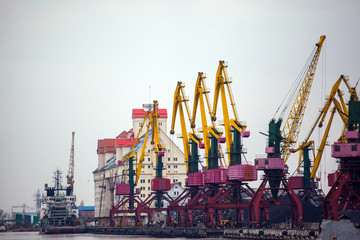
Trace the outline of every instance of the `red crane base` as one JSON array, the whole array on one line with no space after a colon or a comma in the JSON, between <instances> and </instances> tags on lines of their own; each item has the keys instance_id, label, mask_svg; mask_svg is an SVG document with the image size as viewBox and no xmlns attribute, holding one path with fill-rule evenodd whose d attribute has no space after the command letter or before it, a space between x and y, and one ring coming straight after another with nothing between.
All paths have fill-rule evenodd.
<instances>
[{"instance_id":1,"label":"red crane base","mask_svg":"<svg viewBox=\"0 0 360 240\"><path fill-rule=\"evenodd\" d=\"M341 173L326 196L324 202L324 219L339 220L339 211L350 210L360 210L360 197L359 192L355 189L359 187L360 183L360 179L356 179L352 180L349 172L346 171Z\"/></svg>"},{"instance_id":2,"label":"red crane base","mask_svg":"<svg viewBox=\"0 0 360 240\"><path fill-rule=\"evenodd\" d=\"M259 227L263 224L269 223L270 218L269 213L269 205L290 205L292 210L292 227L302 227L302 206L301 202L298 197L294 192L292 188L288 184L285 175L282 171L269 173L265 172L264 178L260 186L257 190L249 205L249 222L250 226L254 226ZM275 186L267 187L266 186L269 181L279 181L279 186ZM275 199L272 195L272 191L277 191L278 193ZM285 202L285 196L288 196L289 202Z\"/></svg>"}]
</instances>

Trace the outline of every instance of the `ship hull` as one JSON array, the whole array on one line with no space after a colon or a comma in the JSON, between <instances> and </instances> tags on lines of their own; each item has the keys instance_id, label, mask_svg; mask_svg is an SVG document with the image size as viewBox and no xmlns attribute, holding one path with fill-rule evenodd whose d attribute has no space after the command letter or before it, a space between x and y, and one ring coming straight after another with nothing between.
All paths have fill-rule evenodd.
<instances>
[{"instance_id":1,"label":"ship hull","mask_svg":"<svg viewBox=\"0 0 360 240\"><path fill-rule=\"evenodd\" d=\"M86 231L86 227L85 224L80 224L82 225L74 226L56 226L46 225L39 228L39 233L42 234L54 234L73 233L83 233Z\"/></svg>"}]
</instances>

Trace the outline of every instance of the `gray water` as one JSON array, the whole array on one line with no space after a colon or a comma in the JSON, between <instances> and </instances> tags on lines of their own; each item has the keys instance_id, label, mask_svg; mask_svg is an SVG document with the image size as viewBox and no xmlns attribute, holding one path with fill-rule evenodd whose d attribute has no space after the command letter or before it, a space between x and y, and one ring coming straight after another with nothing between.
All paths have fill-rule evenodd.
<instances>
[{"instance_id":1,"label":"gray water","mask_svg":"<svg viewBox=\"0 0 360 240\"><path fill-rule=\"evenodd\" d=\"M155 240L159 239L150 237L133 235L129 236L130 235L104 235L88 233L84 234L57 234L41 235L37 232L4 232L0 234L0 239L9 240L31 240L54 239L60 239L83 240L87 240L114 239L131 240L129 239L138 240ZM190 238L171 238L171 240L193 240ZM201 240L198 237L197 240ZM208 237L207 240L211 240ZM165 237L161 239L166 239Z\"/></svg>"}]
</instances>

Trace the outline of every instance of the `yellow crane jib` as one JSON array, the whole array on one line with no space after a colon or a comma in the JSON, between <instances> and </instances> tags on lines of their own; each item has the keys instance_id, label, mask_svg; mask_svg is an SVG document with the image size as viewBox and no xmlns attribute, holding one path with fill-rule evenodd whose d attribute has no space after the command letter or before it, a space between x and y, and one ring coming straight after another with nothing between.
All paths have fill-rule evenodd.
<instances>
[{"instance_id":1,"label":"yellow crane jib","mask_svg":"<svg viewBox=\"0 0 360 240\"><path fill-rule=\"evenodd\" d=\"M284 139L284 144L281 150L284 159L286 163L290 155L290 151L289 150L293 148L296 143L298 139L299 134L308 100L310 93L311 88L315 74L318 61L324 40L325 40L326 36L322 35L319 42L316 43L316 49L304 75L304 77L301 83L300 88L286 120L283 127L281 134Z\"/></svg>"},{"instance_id":2,"label":"yellow crane jib","mask_svg":"<svg viewBox=\"0 0 360 240\"><path fill-rule=\"evenodd\" d=\"M207 166L209 166L208 156L210 149L210 140L208 136L209 131L208 128L206 115L205 108L204 98L203 95L205 95L206 102L209 110L210 116L212 116L209 100L208 95L209 91L206 90L205 79L206 77L204 73L200 72L199 71L197 80L195 86L194 100L192 117L190 123L191 121L191 128L195 128L196 115L198 106L200 106L201 121L202 123L203 143L205 150L205 157L207 160ZM200 143L199 148L203 145ZM214 127L214 122L213 125Z\"/></svg>"},{"instance_id":3,"label":"yellow crane jib","mask_svg":"<svg viewBox=\"0 0 360 240\"><path fill-rule=\"evenodd\" d=\"M184 112L182 104L184 104L189 120L190 121L191 121L189 109L188 104L187 105L188 100L185 95L184 89L185 85L181 82L178 82L174 94L173 110L171 127L170 134L174 134L176 132L174 131L175 125L175 120L177 115L177 111L179 111L180 121L181 131L182 135L181 137L183 141L183 145L186 165L187 169L187 173L189 171L189 167L188 164L190 156L190 149L186 126L185 121ZM192 129L194 135L195 132L194 129Z\"/></svg>"},{"instance_id":4,"label":"yellow crane jib","mask_svg":"<svg viewBox=\"0 0 360 240\"><path fill-rule=\"evenodd\" d=\"M234 144L233 133L235 129L239 134L244 130L246 130L246 124L241 124L238 119L238 115L234 99L231 88L231 81L227 74L227 70L228 64L224 61L220 60L216 75L215 82L214 101L212 115L212 119L214 122L217 118L216 115L219 98L221 95L221 102L223 114L224 121L223 126L224 124L225 131L226 143L229 166L235 164L239 164L241 161L241 153L233 154L232 151L237 152L241 151L241 147L239 141L240 135L236 137L235 143L237 147L234 148ZM230 119L227 100L227 94L230 101L230 104L234 115L234 119Z\"/></svg>"}]
</instances>

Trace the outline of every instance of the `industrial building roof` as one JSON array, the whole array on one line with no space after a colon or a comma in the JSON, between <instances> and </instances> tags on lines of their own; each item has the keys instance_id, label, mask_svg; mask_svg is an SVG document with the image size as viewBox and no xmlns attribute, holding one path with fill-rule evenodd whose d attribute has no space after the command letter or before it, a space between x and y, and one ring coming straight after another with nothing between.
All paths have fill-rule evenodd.
<instances>
[{"instance_id":1,"label":"industrial building roof","mask_svg":"<svg viewBox=\"0 0 360 240\"><path fill-rule=\"evenodd\" d=\"M120 138L115 140L116 142L116 147L129 147L133 146L133 145L135 141L135 139L133 138ZM139 138L138 141L139 143Z\"/></svg>"},{"instance_id":2,"label":"industrial building roof","mask_svg":"<svg viewBox=\"0 0 360 240\"><path fill-rule=\"evenodd\" d=\"M93 173L104 170L109 169L116 166L116 156L113 156L113 157L106 161L105 166L104 165L101 169L97 169L93 171ZM136 152L140 150L144 143L145 135L147 134L143 134L138 140L138 142L135 146L133 151ZM148 138L148 139L151 137L152 133L152 129L149 129ZM124 158L130 154L130 152L124 156ZM116 140L121 140L119 139L113 139ZM99 151L98 152L99 154Z\"/></svg>"},{"instance_id":3,"label":"industrial building roof","mask_svg":"<svg viewBox=\"0 0 360 240\"><path fill-rule=\"evenodd\" d=\"M109 153L111 152L115 153L116 151L116 145L115 138L110 138L112 139L98 139L98 146L97 153Z\"/></svg>"},{"instance_id":4,"label":"industrial building roof","mask_svg":"<svg viewBox=\"0 0 360 240\"><path fill-rule=\"evenodd\" d=\"M84 206L80 208L79 211L94 211L95 207L93 206Z\"/></svg>"}]
</instances>

